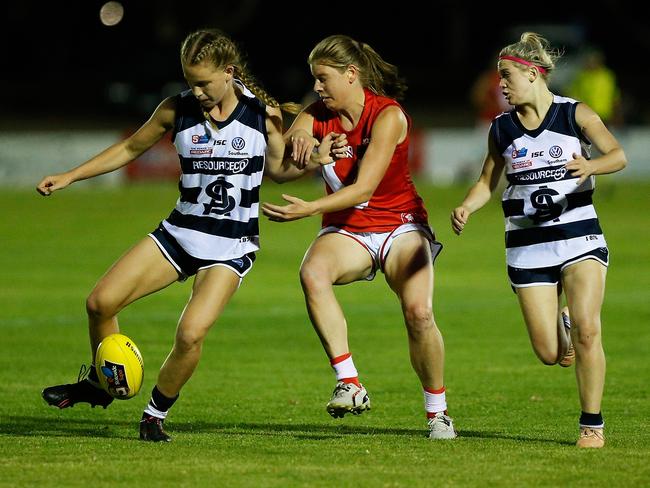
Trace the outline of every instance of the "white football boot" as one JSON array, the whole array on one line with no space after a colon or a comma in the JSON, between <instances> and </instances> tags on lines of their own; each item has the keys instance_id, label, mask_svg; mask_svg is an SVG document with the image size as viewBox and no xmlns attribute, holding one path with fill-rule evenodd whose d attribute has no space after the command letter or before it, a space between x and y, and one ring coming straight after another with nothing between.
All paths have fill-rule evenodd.
<instances>
[{"instance_id":1,"label":"white football boot","mask_svg":"<svg viewBox=\"0 0 650 488\"><path fill-rule=\"evenodd\" d=\"M428 420L429 434L429 438L434 439L453 439L457 437L457 434L454 428L452 418L442 412L438 412L436 415Z\"/></svg>"},{"instance_id":2,"label":"white football boot","mask_svg":"<svg viewBox=\"0 0 650 488\"><path fill-rule=\"evenodd\" d=\"M362 386L357 386L353 383L338 382L334 390L331 398L326 407L327 412L334 418L342 418L347 413L351 413L355 415L359 415L364 411L370 409L370 401L366 389Z\"/></svg>"}]
</instances>

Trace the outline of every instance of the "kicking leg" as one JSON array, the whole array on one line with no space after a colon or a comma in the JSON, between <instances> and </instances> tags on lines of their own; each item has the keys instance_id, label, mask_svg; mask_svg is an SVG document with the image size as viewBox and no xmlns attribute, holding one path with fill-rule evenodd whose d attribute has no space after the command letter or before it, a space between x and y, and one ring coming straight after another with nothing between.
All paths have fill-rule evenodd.
<instances>
[{"instance_id":1,"label":"kicking leg","mask_svg":"<svg viewBox=\"0 0 650 488\"><path fill-rule=\"evenodd\" d=\"M94 368L94 358L96 349L101 340L108 335L119 331L116 316L119 311L131 302L167 286L179 278L174 268L162 255L153 241L147 237L137 244L115 263L97 284L88 298L87 303L91 349L91 366L85 379L80 374L77 383L58 385L45 388L41 395L48 404L62 408L72 407L77 403L85 402L93 406L100 405L106 408L114 399L99 387L97 374Z\"/></svg>"}]
</instances>

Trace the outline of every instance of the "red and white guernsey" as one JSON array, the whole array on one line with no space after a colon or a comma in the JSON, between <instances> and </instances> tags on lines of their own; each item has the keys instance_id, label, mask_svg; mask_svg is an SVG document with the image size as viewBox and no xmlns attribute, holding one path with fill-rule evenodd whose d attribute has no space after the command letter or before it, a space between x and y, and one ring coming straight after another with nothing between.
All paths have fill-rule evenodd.
<instances>
[{"instance_id":1,"label":"red and white guernsey","mask_svg":"<svg viewBox=\"0 0 650 488\"><path fill-rule=\"evenodd\" d=\"M408 166L408 160L411 120L405 112L408 122L408 132L404 141L397 145L385 174L369 201L344 210L323 214L322 227L333 226L352 232L389 232L404 223L418 223L427 225L427 214L422 200L417 193L411 178ZM328 195L355 182L359 165L370 142L373 124L383 109L392 106L402 107L393 99L377 95L366 89L364 110L356 127L349 131L344 130L336 113L328 109L322 101L315 102L308 111L314 116L313 131L314 137L321 141L329 132L346 133L348 142L347 150L349 157L337 160L335 163L321 167Z\"/></svg>"}]
</instances>

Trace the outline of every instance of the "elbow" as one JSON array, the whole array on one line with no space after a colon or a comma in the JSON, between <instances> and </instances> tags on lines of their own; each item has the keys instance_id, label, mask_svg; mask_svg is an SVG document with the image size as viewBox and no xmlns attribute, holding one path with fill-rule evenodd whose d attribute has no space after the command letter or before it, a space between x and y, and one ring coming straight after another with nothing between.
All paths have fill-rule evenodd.
<instances>
[{"instance_id":1,"label":"elbow","mask_svg":"<svg viewBox=\"0 0 650 488\"><path fill-rule=\"evenodd\" d=\"M358 189L357 197L355 201L354 205L358 205L363 203L369 201L373 195L376 188L372 188L362 187Z\"/></svg>"},{"instance_id":2,"label":"elbow","mask_svg":"<svg viewBox=\"0 0 650 488\"><path fill-rule=\"evenodd\" d=\"M628 164L628 161L626 156L622 148L619 148L619 153L620 151L619 157L617 171L620 171L626 168Z\"/></svg>"},{"instance_id":3,"label":"elbow","mask_svg":"<svg viewBox=\"0 0 650 488\"><path fill-rule=\"evenodd\" d=\"M281 184L291 180L287 177L281 173L267 172L266 176L272 181L275 183Z\"/></svg>"}]
</instances>

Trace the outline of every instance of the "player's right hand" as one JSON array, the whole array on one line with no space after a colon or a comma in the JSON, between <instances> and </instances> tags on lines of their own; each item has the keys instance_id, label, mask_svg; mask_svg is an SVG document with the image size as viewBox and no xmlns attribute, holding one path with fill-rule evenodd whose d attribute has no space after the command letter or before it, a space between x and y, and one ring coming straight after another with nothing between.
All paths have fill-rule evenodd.
<instances>
[{"instance_id":1,"label":"player's right hand","mask_svg":"<svg viewBox=\"0 0 650 488\"><path fill-rule=\"evenodd\" d=\"M71 183L72 183L71 179L63 174L59 174L57 175L47 176L41 180L41 182L37 185L36 189L41 195L45 196L49 196L53 192L62 189L66 187Z\"/></svg>"},{"instance_id":2,"label":"player's right hand","mask_svg":"<svg viewBox=\"0 0 650 488\"><path fill-rule=\"evenodd\" d=\"M463 232L464 227L467 222L470 215L470 211L464 206L459 206L452 211L451 218L451 223L452 229L458 236Z\"/></svg>"},{"instance_id":3,"label":"player's right hand","mask_svg":"<svg viewBox=\"0 0 650 488\"><path fill-rule=\"evenodd\" d=\"M296 162L296 166L300 169L304 168L309 163L312 153L319 143L315 138L305 131L301 129L296 131L291 137L292 149L291 157Z\"/></svg>"}]
</instances>

